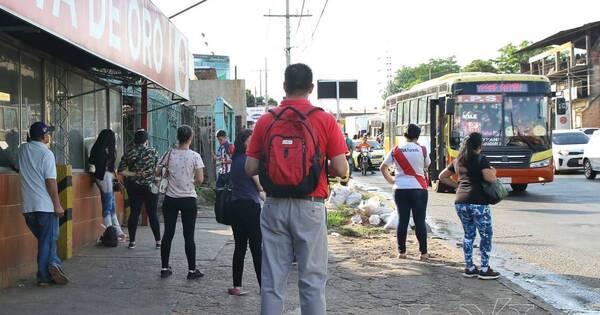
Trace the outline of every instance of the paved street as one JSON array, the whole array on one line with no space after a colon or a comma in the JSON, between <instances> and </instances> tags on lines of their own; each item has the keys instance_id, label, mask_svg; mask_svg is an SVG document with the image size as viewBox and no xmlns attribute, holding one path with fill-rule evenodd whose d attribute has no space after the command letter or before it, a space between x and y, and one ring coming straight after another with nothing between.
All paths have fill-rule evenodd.
<instances>
[{"instance_id":1,"label":"paved street","mask_svg":"<svg viewBox=\"0 0 600 315\"><path fill-rule=\"evenodd\" d=\"M600 233L600 180L588 181L580 174L557 175L555 182L545 185L531 185L525 194L511 194L508 199L493 207L494 233L494 259L492 263L509 272L505 275L529 290L570 310L597 309L600 302L600 245L598 241ZM453 243L462 238L462 228L452 206L454 198L454 194L444 194L430 193L428 213L429 220L436 231L448 236ZM384 191L391 191L390 187L385 184L383 178L378 174L374 176L355 176L355 180L368 186L375 186Z\"/></svg>"},{"instance_id":2,"label":"paved street","mask_svg":"<svg viewBox=\"0 0 600 315\"><path fill-rule=\"evenodd\" d=\"M146 226L140 229L138 248L129 251L122 243L118 248L88 247L77 253L74 258L66 262L65 267L72 281L68 286L36 287L33 277L22 280L18 286L0 291L0 314L181 314L207 314L211 315L234 314L259 314L260 304L259 288L253 272L250 255L247 255L244 276L244 287L247 294L241 297L229 296L225 291L231 284L231 259L234 246L229 228L215 222L209 211L204 211L196 226L199 268L206 273L205 277L196 281L185 280L186 263L181 232L176 233L171 261L175 274L166 280L159 277L159 253L152 247L152 235ZM407 243L409 259L397 260L395 233L391 233L361 238L329 236L329 279L327 287L328 314L348 315L446 314L559 314L557 310L505 279L496 282L461 278L461 252L443 240L430 236L429 247L431 251L437 253L432 261L425 263L418 260L416 238L411 234ZM300 315L297 283L297 268L293 268L289 278L285 315Z\"/></svg>"}]
</instances>

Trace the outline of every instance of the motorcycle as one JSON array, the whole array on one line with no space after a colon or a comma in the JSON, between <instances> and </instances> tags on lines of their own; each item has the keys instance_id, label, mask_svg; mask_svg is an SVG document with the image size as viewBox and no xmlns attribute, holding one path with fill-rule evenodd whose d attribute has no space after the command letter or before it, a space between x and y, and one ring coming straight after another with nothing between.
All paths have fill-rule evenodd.
<instances>
[{"instance_id":1,"label":"motorcycle","mask_svg":"<svg viewBox=\"0 0 600 315\"><path fill-rule=\"evenodd\" d=\"M360 158L360 167L361 173L364 177L367 174L369 166L369 150L366 148L362 148L359 156Z\"/></svg>"}]
</instances>

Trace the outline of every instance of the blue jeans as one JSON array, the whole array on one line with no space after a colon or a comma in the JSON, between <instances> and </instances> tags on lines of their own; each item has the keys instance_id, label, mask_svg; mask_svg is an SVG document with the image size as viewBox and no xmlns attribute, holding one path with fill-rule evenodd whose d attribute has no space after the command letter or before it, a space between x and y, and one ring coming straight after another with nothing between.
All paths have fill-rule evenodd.
<instances>
[{"instance_id":1,"label":"blue jeans","mask_svg":"<svg viewBox=\"0 0 600 315\"><path fill-rule=\"evenodd\" d=\"M493 233L492 226L491 209L489 205L465 204L456 204L455 207L458 215L462 223L464 231L463 248L467 269L474 265L472 256L474 239L475 239L477 230L479 231L480 239L481 267L489 267L489 259L492 247L492 237Z\"/></svg>"},{"instance_id":2,"label":"blue jeans","mask_svg":"<svg viewBox=\"0 0 600 315\"><path fill-rule=\"evenodd\" d=\"M101 193L102 211L103 217L111 216L116 213L115 212L116 210L114 194L113 192L108 192L104 193L105 192Z\"/></svg>"},{"instance_id":3,"label":"blue jeans","mask_svg":"<svg viewBox=\"0 0 600 315\"><path fill-rule=\"evenodd\" d=\"M52 212L32 212L23 214L27 225L38 241L38 247L37 262L38 266L37 277L38 282L49 282L53 280L47 268L52 265L58 266L62 268L62 263L57 254L56 242L59 236L59 218Z\"/></svg>"}]
</instances>

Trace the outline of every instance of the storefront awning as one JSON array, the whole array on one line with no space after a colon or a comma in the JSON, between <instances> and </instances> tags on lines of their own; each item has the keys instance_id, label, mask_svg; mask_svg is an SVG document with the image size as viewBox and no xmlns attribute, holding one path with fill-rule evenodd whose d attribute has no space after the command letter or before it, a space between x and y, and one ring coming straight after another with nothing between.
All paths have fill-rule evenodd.
<instances>
[{"instance_id":1,"label":"storefront awning","mask_svg":"<svg viewBox=\"0 0 600 315\"><path fill-rule=\"evenodd\" d=\"M22 20L20 24L11 24L11 19L2 18L2 31L9 32L25 42L50 54L74 62L87 64L88 68L119 68L157 84L183 99L189 99L189 73L191 57L187 39L150 0L96 0L86 1L64 0L60 1L40 0L34 1L12 0L1 0L0 5L0 13L6 13Z\"/></svg>"}]
</instances>

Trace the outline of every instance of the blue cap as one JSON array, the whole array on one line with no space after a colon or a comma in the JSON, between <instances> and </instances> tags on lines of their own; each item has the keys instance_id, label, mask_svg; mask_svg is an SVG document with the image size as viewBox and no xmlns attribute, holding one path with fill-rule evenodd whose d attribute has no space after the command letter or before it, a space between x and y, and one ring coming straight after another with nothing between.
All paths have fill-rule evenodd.
<instances>
[{"instance_id":1,"label":"blue cap","mask_svg":"<svg viewBox=\"0 0 600 315\"><path fill-rule=\"evenodd\" d=\"M29 133L30 137L34 139L38 139L55 130L55 127L46 125L44 122L36 122L31 125Z\"/></svg>"}]
</instances>

